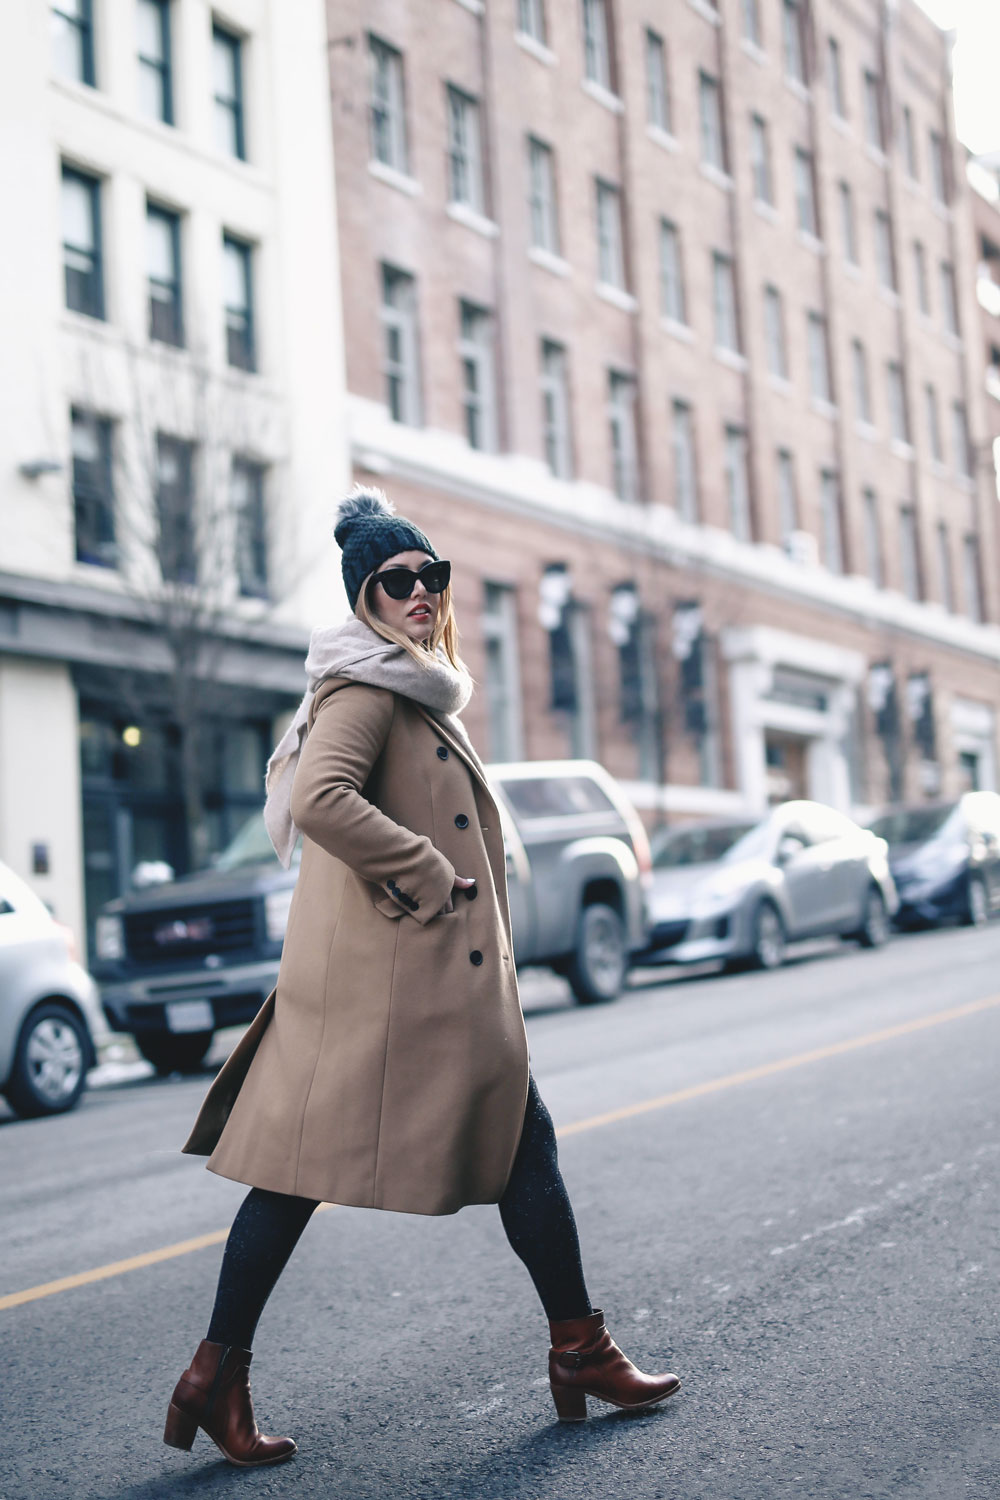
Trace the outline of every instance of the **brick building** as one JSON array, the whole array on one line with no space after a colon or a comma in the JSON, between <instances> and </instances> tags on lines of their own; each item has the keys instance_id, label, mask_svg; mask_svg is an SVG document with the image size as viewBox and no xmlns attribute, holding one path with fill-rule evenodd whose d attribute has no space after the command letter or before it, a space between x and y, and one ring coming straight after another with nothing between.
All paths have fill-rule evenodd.
<instances>
[{"instance_id":1,"label":"brick building","mask_svg":"<svg viewBox=\"0 0 1000 1500\"><path fill-rule=\"evenodd\" d=\"M987 395L987 435L991 442L997 481L997 493L1000 497L1000 150L971 160L968 167L975 235L976 271L976 290L979 307L979 332L985 369L985 387Z\"/></svg>"},{"instance_id":2,"label":"brick building","mask_svg":"<svg viewBox=\"0 0 1000 1500\"><path fill-rule=\"evenodd\" d=\"M987 434L973 227L962 154L954 137L946 40L912 1L840 0L443 0L431 7L389 0L327 0L352 458L357 478L377 478L453 559L465 653L480 685L469 727L492 758L594 754L628 785L640 807L681 816L761 806L770 798L806 793L848 808L996 784L1000 593L995 489L982 455Z\"/></svg>"}]
</instances>

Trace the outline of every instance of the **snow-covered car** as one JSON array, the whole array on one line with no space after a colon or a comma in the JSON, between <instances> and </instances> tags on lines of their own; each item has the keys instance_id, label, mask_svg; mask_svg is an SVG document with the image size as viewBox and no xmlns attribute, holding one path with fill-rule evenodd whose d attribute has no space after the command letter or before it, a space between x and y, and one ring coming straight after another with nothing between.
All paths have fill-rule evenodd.
<instances>
[{"instance_id":1,"label":"snow-covered car","mask_svg":"<svg viewBox=\"0 0 1000 1500\"><path fill-rule=\"evenodd\" d=\"M44 904L20 877L0 863L0 1091L16 1114L26 1117L61 1113L75 1107L85 1086L87 1072L96 1062L95 1039L107 1034L95 984L76 959L72 932L55 921Z\"/></svg>"},{"instance_id":2,"label":"snow-covered car","mask_svg":"<svg viewBox=\"0 0 1000 1500\"><path fill-rule=\"evenodd\" d=\"M773 969L783 962L788 942L825 935L839 935L873 948L885 942L899 902L888 864L886 842L834 809L802 799L779 805L761 820L700 824L667 831L653 842L653 876L649 899L651 935L643 962L684 964L711 961Z\"/></svg>"}]
</instances>

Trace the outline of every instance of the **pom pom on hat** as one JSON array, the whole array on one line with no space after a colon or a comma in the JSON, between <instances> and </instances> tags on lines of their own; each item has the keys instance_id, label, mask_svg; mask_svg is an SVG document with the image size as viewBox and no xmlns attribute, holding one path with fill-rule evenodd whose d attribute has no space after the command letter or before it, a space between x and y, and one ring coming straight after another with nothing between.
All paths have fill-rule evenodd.
<instances>
[{"instance_id":1,"label":"pom pom on hat","mask_svg":"<svg viewBox=\"0 0 1000 1500\"><path fill-rule=\"evenodd\" d=\"M407 550L420 550L436 560L439 556L426 536L409 519L397 515L393 504L380 489L359 485L339 504L333 533L343 552L342 567L345 588L353 611L364 579L390 557Z\"/></svg>"},{"instance_id":2,"label":"pom pom on hat","mask_svg":"<svg viewBox=\"0 0 1000 1500\"><path fill-rule=\"evenodd\" d=\"M378 516L390 517L396 514L396 508L381 489L357 484L351 494L343 500L338 508L334 528L334 535L338 545L343 546L354 524L359 518Z\"/></svg>"}]
</instances>

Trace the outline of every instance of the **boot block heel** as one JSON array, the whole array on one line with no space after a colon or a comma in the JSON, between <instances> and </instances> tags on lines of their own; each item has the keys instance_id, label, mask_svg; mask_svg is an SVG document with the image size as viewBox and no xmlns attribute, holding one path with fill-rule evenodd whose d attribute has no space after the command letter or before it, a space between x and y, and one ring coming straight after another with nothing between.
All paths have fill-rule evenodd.
<instances>
[{"instance_id":1,"label":"boot block heel","mask_svg":"<svg viewBox=\"0 0 1000 1500\"><path fill-rule=\"evenodd\" d=\"M163 1437L164 1444L186 1451L191 1449L198 1429L198 1420L183 1411L171 1401L168 1410Z\"/></svg>"},{"instance_id":2,"label":"boot block heel","mask_svg":"<svg viewBox=\"0 0 1000 1500\"><path fill-rule=\"evenodd\" d=\"M585 1421L587 1417L586 1395L581 1389L562 1387L551 1385L551 1392L559 1420L569 1422Z\"/></svg>"}]
</instances>

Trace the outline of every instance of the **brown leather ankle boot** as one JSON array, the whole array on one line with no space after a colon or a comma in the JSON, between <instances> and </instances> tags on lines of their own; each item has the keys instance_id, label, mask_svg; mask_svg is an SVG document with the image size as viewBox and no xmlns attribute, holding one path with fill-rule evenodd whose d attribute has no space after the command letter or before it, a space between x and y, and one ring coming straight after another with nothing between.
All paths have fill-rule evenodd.
<instances>
[{"instance_id":1,"label":"brown leather ankle boot","mask_svg":"<svg viewBox=\"0 0 1000 1500\"><path fill-rule=\"evenodd\" d=\"M674 1374L645 1375L627 1358L612 1340L606 1328L602 1311L596 1309L589 1317L549 1322L552 1344L549 1357L550 1386L559 1419L565 1421L581 1421L587 1418L586 1396L591 1396L627 1410L650 1407L666 1399L679 1389L681 1380Z\"/></svg>"},{"instance_id":2,"label":"brown leather ankle boot","mask_svg":"<svg viewBox=\"0 0 1000 1500\"><path fill-rule=\"evenodd\" d=\"M297 1444L289 1438L269 1438L260 1433L254 1418L248 1374L252 1352L202 1340L190 1365L176 1385L169 1405L163 1442L174 1447L190 1451L199 1426L209 1436L231 1464L247 1467L277 1463L292 1457L297 1451Z\"/></svg>"}]
</instances>

